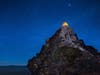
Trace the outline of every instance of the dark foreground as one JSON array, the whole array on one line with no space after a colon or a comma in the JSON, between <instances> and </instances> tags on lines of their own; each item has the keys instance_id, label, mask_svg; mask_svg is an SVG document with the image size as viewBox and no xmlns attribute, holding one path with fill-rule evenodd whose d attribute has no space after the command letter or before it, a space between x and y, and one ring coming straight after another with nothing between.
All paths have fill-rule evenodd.
<instances>
[{"instance_id":1,"label":"dark foreground","mask_svg":"<svg viewBox=\"0 0 100 75\"><path fill-rule=\"evenodd\" d=\"M23 66L0 66L0 75L30 75L29 71L28 71L27 67Z\"/></svg>"}]
</instances>

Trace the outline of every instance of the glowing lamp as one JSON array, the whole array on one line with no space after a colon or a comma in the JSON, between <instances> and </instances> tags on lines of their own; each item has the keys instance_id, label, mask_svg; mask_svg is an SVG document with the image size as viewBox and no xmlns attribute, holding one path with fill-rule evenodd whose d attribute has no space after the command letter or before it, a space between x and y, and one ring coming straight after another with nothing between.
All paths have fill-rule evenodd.
<instances>
[{"instance_id":1,"label":"glowing lamp","mask_svg":"<svg viewBox=\"0 0 100 75\"><path fill-rule=\"evenodd\" d=\"M63 22L62 26L64 27L68 26L68 23L67 22Z\"/></svg>"}]
</instances>

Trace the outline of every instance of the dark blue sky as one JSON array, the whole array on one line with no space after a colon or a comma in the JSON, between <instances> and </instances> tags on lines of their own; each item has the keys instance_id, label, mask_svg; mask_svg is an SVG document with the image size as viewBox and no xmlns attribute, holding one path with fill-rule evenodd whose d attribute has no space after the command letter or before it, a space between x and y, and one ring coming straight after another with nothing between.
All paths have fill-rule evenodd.
<instances>
[{"instance_id":1,"label":"dark blue sky","mask_svg":"<svg viewBox=\"0 0 100 75\"><path fill-rule=\"evenodd\" d=\"M54 34L57 29L62 25L60 24L64 21L67 21L73 29L76 32L80 39L83 39L87 45L91 45L95 47L96 49L100 50L100 8L100 1L98 0L0 0L0 65L23 65L27 63L28 59L32 58L37 52L39 52L42 46L45 42L45 40L49 38L50 36Z\"/></svg>"}]
</instances>

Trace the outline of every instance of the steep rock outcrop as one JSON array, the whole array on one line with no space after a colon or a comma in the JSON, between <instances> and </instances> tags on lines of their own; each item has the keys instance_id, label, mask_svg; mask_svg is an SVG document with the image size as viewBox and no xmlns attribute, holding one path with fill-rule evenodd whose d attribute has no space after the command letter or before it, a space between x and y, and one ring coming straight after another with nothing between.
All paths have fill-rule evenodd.
<instances>
[{"instance_id":1,"label":"steep rock outcrop","mask_svg":"<svg viewBox=\"0 0 100 75\"><path fill-rule=\"evenodd\" d=\"M29 60L28 65L29 70L31 71L32 75L86 75L84 74L91 75L100 74L100 63L99 61L100 55L97 51L96 49L91 46L87 46L85 45L83 40L78 39L77 35L73 32L73 31L68 25L65 21L62 25L62 26L51 38L47 40L45 45L42 48L39 54L36 55L36 56Z\"/></svg>"}]
</instances>

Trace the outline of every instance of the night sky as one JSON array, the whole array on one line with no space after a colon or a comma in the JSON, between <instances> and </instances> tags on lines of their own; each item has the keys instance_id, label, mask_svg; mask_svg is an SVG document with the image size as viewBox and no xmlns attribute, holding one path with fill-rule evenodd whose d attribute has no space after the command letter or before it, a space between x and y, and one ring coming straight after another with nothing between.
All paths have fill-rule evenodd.
<instances>
[{"instance_id":1,"label":"night sky","mask_svg":"<svg viewBox=\"0 0 100 75\"><path fill-rule=\"evenodd\" d=\"M68 22L70 26L77 34L79 38L84 40L84 42L88 45L94 46L96 49L100 50L100 0L0 0L0 65L23 65L27 64L27 61L34 56L39 52L42 46L48 38L52 36L58 28L60 28L63 21L67 21Z\"/></svg>"}]
</instances>

